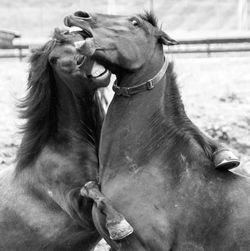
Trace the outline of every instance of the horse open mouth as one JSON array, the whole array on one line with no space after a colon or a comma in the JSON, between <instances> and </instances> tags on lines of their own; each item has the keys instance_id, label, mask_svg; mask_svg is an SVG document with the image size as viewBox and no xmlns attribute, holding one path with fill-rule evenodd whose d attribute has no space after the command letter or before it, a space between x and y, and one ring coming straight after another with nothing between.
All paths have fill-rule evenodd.
<instances>
[{"instance_id":1,"label":"horse open mouth","mask_svg":"<svg viewBox=\"0 0 250 251\"><path fill-rule=\"evenodd\" d=\"M81 35L83 39L90 38L94 37L93 36L91 31L85 26L88 26L84 20L80 17L73 15L69 16L64 18L64 24L69 27L69 32L73 32L77 33Z\"/></svg>"},{"instance_id":2,"label":"horse open mouth","mask_svg":"<svg viewBox=\"0 0 250 251\"><path fill-rule=\"evenodd\" d=\"M77 26L71 26L69 29L69 33L73 33L78 34L81 36L83 40L78 41L74 43L77 49L78 49L84 45L88 39L92 39L93 37L92 33L89 31L85 29L83 29Z\"/></svg>"},{"instance_id":3,"label":"horse open mouth","mask_svg":"<svg viewBox=\"0 0 250 251\"><path fill-rule=\"evenodd\" d=\"M110 76L110 74L111 74L109 70L108 70L103 66L99 64L95 61L91 70L90 75L89 73L88 78L90 78L96 80L103 80Z\"/></svg>"},{"instance_id":4,"label":"horse open mouth","mask_svg":"<svg viewBox=\"0 0 250 251\"><path fill-rule=\"evenodd\" d=\"M89 57L93 56L96 50L96 47L91 29L88 25L86 20L84 20L89 18L87 17L82 17L79 13L76 15L72 15L64 18L64 24L69 27L69 31L70 33L74 33L80 35L82 39L78 41L75 41L74 44L77 50L83 55ZM95 61L91 70L87 75L89 79L96 80L103 80L107 79L111 75L110 71L105 68L105 67L101 65L96 62Z\"/></svg>"},{"instance_id":5,"label":"horse open mouth","mask_svg":"<svg viewBox=\"0 0 250 251\"><path fill-rule=\"evenodd\" d=\"M87 56L91 56L95 53L96 49L95 43L91 32L86 29L83 29L77 26L72 26L69 28L69 32L72 33L78 34L83 39L74 42L74 44L77 50L83 55Z\"/></svg>"},{"instance_id":6,"label":"horse open mouth","mask_svg":"<svg viewBox=\"0 0 250 251\"><path fill-rule=\"evenodd\" d=\"M86 57L82 55L77 55L76 58L76 64L79 68L80 67L84 64Z\"/></svg>"},{"instance_id":7,"label":"horse open mouth","mask_svg":"<svg viewBox=\"0 0 250 251\"><path fill-rule=\"evenodd\" d=\"M87 75L88 78L94 80L103 80L110 76L110 71L108 70L103 66L99 64L95 61L94 61L91 69L88 70L88 72L81 73L85 76ZM78 55L75 57L76 63L76 64L79 70L82 71L83 64L85 63L86 57L82 55Z\"/></svg>"},{"instance_id":8,"label":"horse open mouth","mask_svg":"<svg viewBox=\"0 0 250 251\"><path fill-rule=\"evenodd\" d=\"M75 46L77 50L79 50L83 55L88 56L92 56L95 52L96 49L95 46L93 35L91 31L91 29L86 21L82 17L74 15L72 15L64 18L64 24L69 27L69 32L71 33L75 33L81 36L82 40L75 42Z\"/></svg>"},{"instance_id":9,"label":"horse open mouth","mask_svg":"<svg viewBox=\"0 0 250 251\"><path fill-rule=\"evenodd\" d=\"M72 26L70 27L69 28L69 32L72 33L77 33L85 40L87 38L92 38L93 36L91 32L89 30L81 28L77 26Z\"/></svg>"}]
</instances>

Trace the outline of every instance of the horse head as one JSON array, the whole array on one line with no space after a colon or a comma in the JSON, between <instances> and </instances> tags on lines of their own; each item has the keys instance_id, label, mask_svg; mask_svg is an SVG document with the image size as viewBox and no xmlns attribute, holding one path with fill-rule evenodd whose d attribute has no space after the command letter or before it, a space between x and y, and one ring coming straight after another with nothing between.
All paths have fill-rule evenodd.
<instances>
[{"instance_id":1,"label":"horse head","mask_svg":"<svg viewBox=\"0 0 250 251\"><path fill-rule=\"evenodd\" d=\"M105 87L109 84L111 73L102 66L98 64L94 61L80 54L76 49L73 43L78 37L70 35L67 31L56 29L52 39L39 48L34 49L31 54L30 61L30 68L28 80L28 90L27 95L20 105L22 118L28 119L23 129L24 137L20 148L17 157L19 167L25 167L36 158L51 136L58 132L58 126L61 126L58 122L60 109L57 107L59 102L66 111L70 110L67 119L60 119L70 124L70 118L73 117L75 104L70 101L76 97L82 102L88 100L94 99L101 107L101 103L95 94L97 89L101 87ZM85 102L84 106L88 105L89 109L81 107L79 112L84 119L88 118L81 112L87 110L90 114L92 109L96 110L96 117L102 117L98 123L98 127L101 127L102 121L104 114L100 115L99 109L94 108L96 105L89 105ZM72 118L73 121L79 122L81 118L76 119ZM65 108L72 107L69 109Z\"/></svg>"},{"instance_id":2,"label":"horse head","mask_svg":"<svg viewBox=\"0 0 250 251\"><path fill-rule=\"evenodd\" d=\"M162 45L173 45L178 43L174 40L158 27L156 19L152 13L146 13L143 15L121 16L116 16L100 14L91 14L79 11L71 15L66 17L64 21L65 25L72 27L72 29L82 36L83 40L78 49L83 54L90 55L107 67L110 67L119 79L120 71L126 71L133 72L144 67L146 62L147 62L147 70L153 67L156 59L158 62L158 57L163 54Z\"/></svg>"},{"instance_id":3,"label":"horse head","mask_svg":"<svg viewBox=\"0 0 250 251\"><path fill-rule=\"evenodd\" d=\"M53 39L50 43L52 43L54 48L49 52L48 59L48 63L52 68L55 75L60 78L61 81L64 81L72 92L78 96L86 95L90 90L94 91L98 88L102 87L106 87L109 83L110 79L110 72L102 66L96 63L94 60L80 54L76 49L72 41L77 39L66 32L56 30Z\"/></svg>"}]
</instances>

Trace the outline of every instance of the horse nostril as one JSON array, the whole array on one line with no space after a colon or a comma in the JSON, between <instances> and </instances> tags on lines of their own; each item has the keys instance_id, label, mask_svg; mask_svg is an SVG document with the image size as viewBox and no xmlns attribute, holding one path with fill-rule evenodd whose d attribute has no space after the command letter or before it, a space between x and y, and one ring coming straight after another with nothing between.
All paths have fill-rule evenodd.
<instances>
[{"instance_id":1,"label":"horse nostril","mask_svg":"<svg viewBox=\"0 0 250 251\"><path fill-rule=\"evenodd\" d=\"M75 16L80 17L84 19L89 19L90 17L90 15L86 12L80 11L78 11L74 13Z\"/></svg>"}]
</instances>

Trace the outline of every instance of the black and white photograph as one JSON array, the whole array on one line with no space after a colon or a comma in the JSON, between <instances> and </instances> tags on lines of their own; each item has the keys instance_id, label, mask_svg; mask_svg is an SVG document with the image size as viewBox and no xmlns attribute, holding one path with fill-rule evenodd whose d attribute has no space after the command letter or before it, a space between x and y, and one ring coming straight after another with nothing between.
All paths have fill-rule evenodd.
<instances>
[{"instance_id":1,"label":"black and white photograph","mask_svg":"<svg viewBox=\"0 0 250 251\"><path fill-rule=\"evenodd\" d=\"M0 251L250 251L250 0L58 0L0 0L0 234Z\"/></svg>"}]
</instances>

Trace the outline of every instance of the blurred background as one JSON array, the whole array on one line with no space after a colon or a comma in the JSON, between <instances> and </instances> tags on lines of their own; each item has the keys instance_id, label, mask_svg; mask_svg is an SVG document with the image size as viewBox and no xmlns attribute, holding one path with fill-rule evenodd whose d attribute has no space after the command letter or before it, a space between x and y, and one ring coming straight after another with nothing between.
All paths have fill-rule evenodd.
<instances>
[{"instance_id":1,"label":"blurred background","mask_svg":"<svg viewBox=\"0 0 250 251\"><path fill-rule=\"evenodd\" d=\"M170 32L182 32L187 33L195 31L205 33L210 32L217 33L233 31L247 31L249 26L247 0L134 0L130 1L124 0L65 0L61 1L47 0L40 1L36 0L18 0L14 1L2 0L0 2L1 28L5 28L18 31L22 35L23 39L36 39L48 37L51 33L52 27L59 27L63 26L62 21L64 16L79 9L87 11L101 12L117 14L126 14L137 13L150 9L154 11L163 25L163 28Z\"/></svg>"},{"instance_id":2,"label":"blurred background","mask_svg":"<svg viewBox=\"0 0 250 251\"><path fill-rule=\"evenodd\" d=\"M250 175L250 30L250 0L125 0L65 0L61 1L47 0L17 0L13 1L5 0L0 0L0 106L0 167L6 167L14 162L15 154L21 138L18 126L24 122L19 119L16 107L19 99L25 95L27 79L27 74L29 67L27 57L30 47L41 45L48 40L55 27L64 27L62 18L78 10L116 14L127 14L140 13L146 10L154 11L165 32L180 42L180 45L165 49L168 58L175 62L175 67L178 77L178 81L186 110L191 119L204 131L229 147L241 158L241 166L234 170L241 174ZM105 244L101 243L97 250L105 250ZM112 94L109 88L107 94L111 98Z\"/></svg>"}]
</instances>

